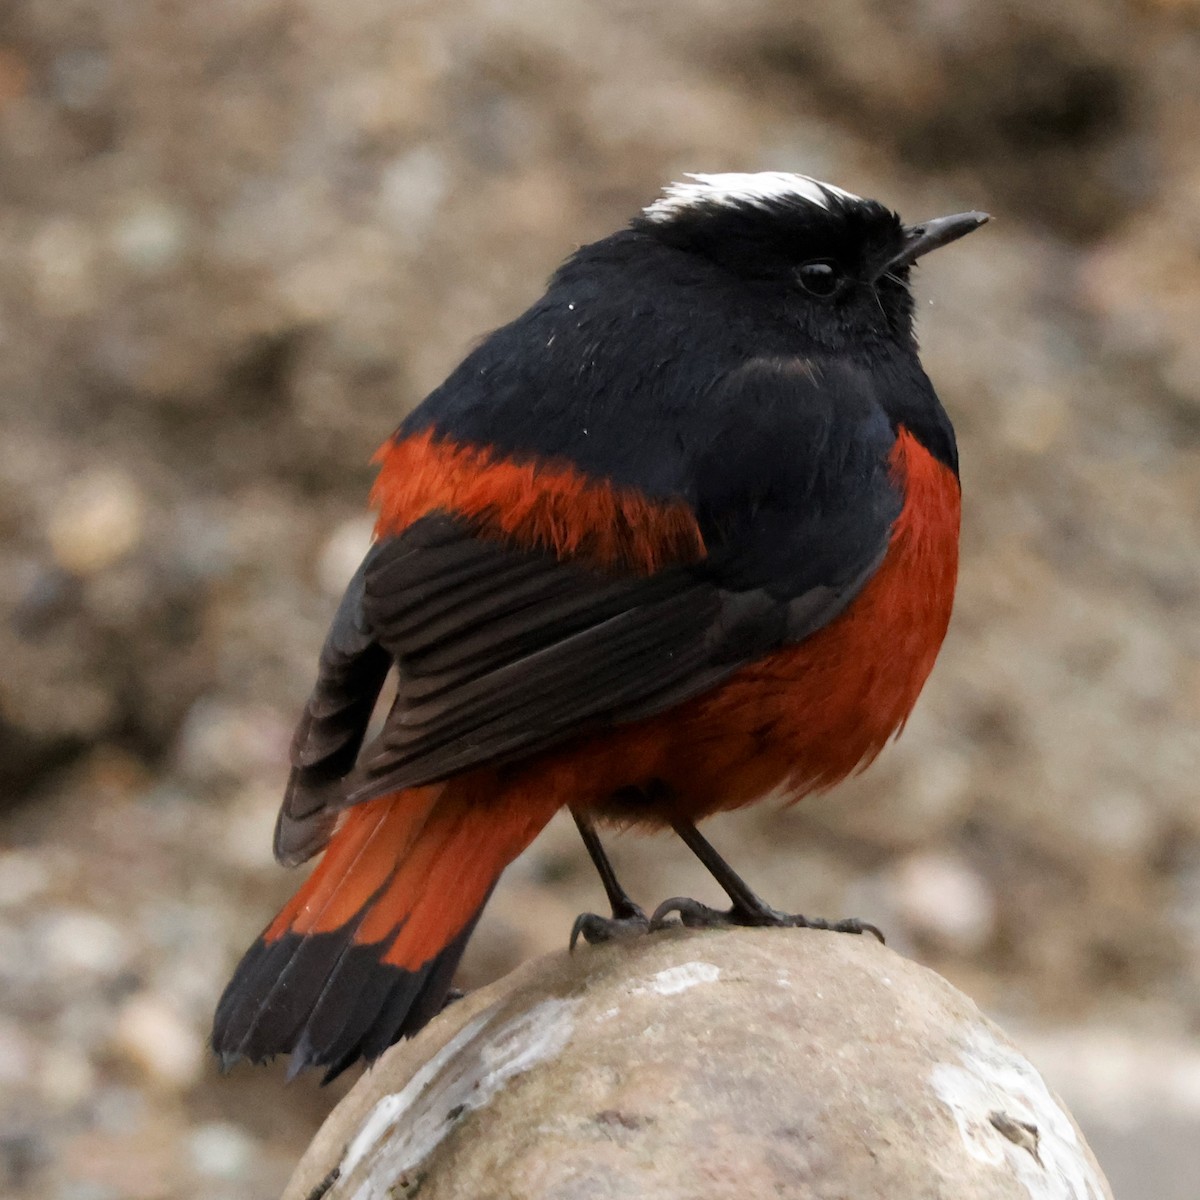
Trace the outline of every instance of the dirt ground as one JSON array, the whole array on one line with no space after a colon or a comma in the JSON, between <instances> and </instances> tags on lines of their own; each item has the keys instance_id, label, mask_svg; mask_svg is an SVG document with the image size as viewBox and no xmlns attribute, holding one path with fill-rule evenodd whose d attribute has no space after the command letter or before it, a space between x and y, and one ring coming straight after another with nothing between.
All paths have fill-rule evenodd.
<instances>
[{"instance_id":1,"label":"dirt ground","mask_svg":"<svg viewBox=\"0 0 1200 1200\"><path fill-rule=\"evenodd\" d=\"M270 833L290 735L333 604L366 541L370 453L475 339L536 297L548 272L579 243L613 230L684 170L796 169L882 199L910 218L983 207L995 224L921 268L917 282L924 360L959 428L965 497L964 549L957 614L938 666L905 736L860 780L787 812L755 810L713 823L711 836L776 904L878 920L896 946L943 971L1021 1039L1088 1128L1121 1200L1192 1200L1200 1170L1200 804L1200 5L1193 0L851 0L630 3L626 0L207 0L12 0L0 10L0 947L0 1193L60 1200L270 1197L340 1090L246 1068L220 1079L204 1047L213 1004L239 953L297 882L270 860ZM509 872L468 952L463 983L479 983L563 942L575 913L602 900L570 827L555 824ZM616 861L644 901L711 889L680 845L626 836L613 842Z\"/></svg>"}]
</instances>

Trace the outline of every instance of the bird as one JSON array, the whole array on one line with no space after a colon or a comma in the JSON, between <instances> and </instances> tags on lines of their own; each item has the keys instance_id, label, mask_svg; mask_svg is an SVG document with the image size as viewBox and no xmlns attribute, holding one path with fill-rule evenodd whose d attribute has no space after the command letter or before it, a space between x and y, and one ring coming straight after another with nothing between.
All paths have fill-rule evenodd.
<instances>
[{"instance_id":1,"label":"bird","mask_svg":"<svg viewBox=\"0 0 1200 1200\"><path fill-rule=\"evenodd\" d=\"M792 802L862 770L903 727L932 668L950 621L958 568L960 488L955 430L918 358L910 270L926 254L984 225L988 214L968 211L908 225L885 204L792 172L692 174L667 187L620 230L572 253L531 308L485 338L401 423L376 456L374 539L336 610L295 736L273 844L277 861L291 867L321 854L317 867L244 955L217 1007L211 1044L225 1066L290 1054L289 1073L321 1067L328 1079L417 1031L446 1005L463 950L500 875L562 808L574 817L612 913L580 915L570 945L638 937L668 925L802 927L879 934L872 924L783 913L761 899L697 829L701 819L773 796ZM649 916L620 884L600 837L609 825L674 831L729 894L728 910L673 896ZM376 707L387 712L368 741Z\"/></svg>"}]
</instances>

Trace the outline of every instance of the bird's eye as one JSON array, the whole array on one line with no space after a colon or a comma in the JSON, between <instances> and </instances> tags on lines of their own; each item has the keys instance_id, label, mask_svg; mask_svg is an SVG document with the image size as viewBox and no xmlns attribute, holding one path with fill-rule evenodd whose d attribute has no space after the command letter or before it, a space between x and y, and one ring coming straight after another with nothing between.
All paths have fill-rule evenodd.
<instances>
[{"instance_id":1,"label":"bird's eye","mask_svg":"<svg viewBox=\"0 0 1200 1200\"><path fill-rule=\"evenodd\" d=\"M818 260L803 264L796 271L797 278L802 288L812 296L826 298L833 296L839 289L843 281L843 274L838 264L830 260Z\"/></svg>"}]
</instances>

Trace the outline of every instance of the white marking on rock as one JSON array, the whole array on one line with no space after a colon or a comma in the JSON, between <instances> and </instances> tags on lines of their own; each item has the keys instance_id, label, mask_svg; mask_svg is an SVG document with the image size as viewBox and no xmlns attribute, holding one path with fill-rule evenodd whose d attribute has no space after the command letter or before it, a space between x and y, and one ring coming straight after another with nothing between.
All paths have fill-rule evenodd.
<instances>
[{"instance_id":1,"label":"white marking on rock","mask_svg":"<svg viewBox=\"0 0 1200 1200\"><path fill-rule=\"evenodd\" d=\"M346 1181L364 1163L366 1170L353 1195L354 1200L383 1200L398 1181L410 1177L433 1152L463 1114L484 1107L514 1077L557 1054L567 1045L574 1028L573 1011L578 1001L550 998L510 1021L497 1025L495 1012L485 1012L466 1025L418 1071L401 1091L380 1099L347 1147L340 1164L339 1177Z\"/></svg>"},{"instance_id":2,"label":"white marking on rock","mask_svg":"<svg viewBox=\"0 0 1200 1200\"><path fill-rule=\"evenodd\" d=\"M349 1176L378 1143L387 1131L399 1122L400 1118L426 1090L442 1069L488 1023L486 1015L471 1021L452 1038L425 1064L420 1068L401 1092L388 1095L379 1100L353 1140L348 1144L340 1165L342 1177Z\"/></svg>"},{"instance_id":3,"label":"white marking on rock","mask_svg":"<svg viewBox=\"0 0 1200 1200\"><path fill-rule=\"evenodd\" d=\"M934 1093L951 1112L969 1157L1015 1177L1032 1200L1106 1200L1110 1193L1086 1155L1069 1117L1049 1090L1039 1072L1023 1055L998 1040L987 1028L980 1026L967 1030L957 1064L938 1063L929 1078Z\"/></svg>"},{"instance_id":4,"label":"white marking on rock","mask_svg":"<svg viewBox=\"0 0 1200 1200\"><path fill-rule=\"evenodd\" d=\"M699 984L715 982L720 976L721 969L712 963L694 961L682 965L662 970L643 983L632 989L632 994L636 995L652 993L660 995L675 995Z\"/></svg>"},{"instance_id":5,"label":"white marking on rock","mask_svg":"<svg viewBox=\"0 0 1200 1200\"><path fill-rule=\"evenodd\" d=\"M827 210L833 197L856 203L862 198L833 185L802 175L785 172L759 172L755 173L721 173L717 174L687 173L684 181L671 183L664 188L664 194L643 210L650 220L665 222L692 208L715 205L722 206L745 205L765 207L772 201L795 198Z\"/></svg>"}]
</instances>

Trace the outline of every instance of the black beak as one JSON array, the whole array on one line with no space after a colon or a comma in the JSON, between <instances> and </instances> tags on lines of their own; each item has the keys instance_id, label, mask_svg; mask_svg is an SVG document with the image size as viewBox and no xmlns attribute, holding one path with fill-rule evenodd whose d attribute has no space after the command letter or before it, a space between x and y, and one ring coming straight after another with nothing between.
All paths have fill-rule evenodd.
<instances>
[{"instance_id":1,"label":"black beak","mask_svg":"<svg viewBox=\"0 0 1200 1200\"><path fill-rule=\"evenodd\" d=\"M909 266L925 254L955 241L980 227L990 219L989 214L981 212L968 212L941 217L904 228L905 243L902 250L879 269L876 278L890 271L896 271Z\"/></svg>"}]
</instances>

